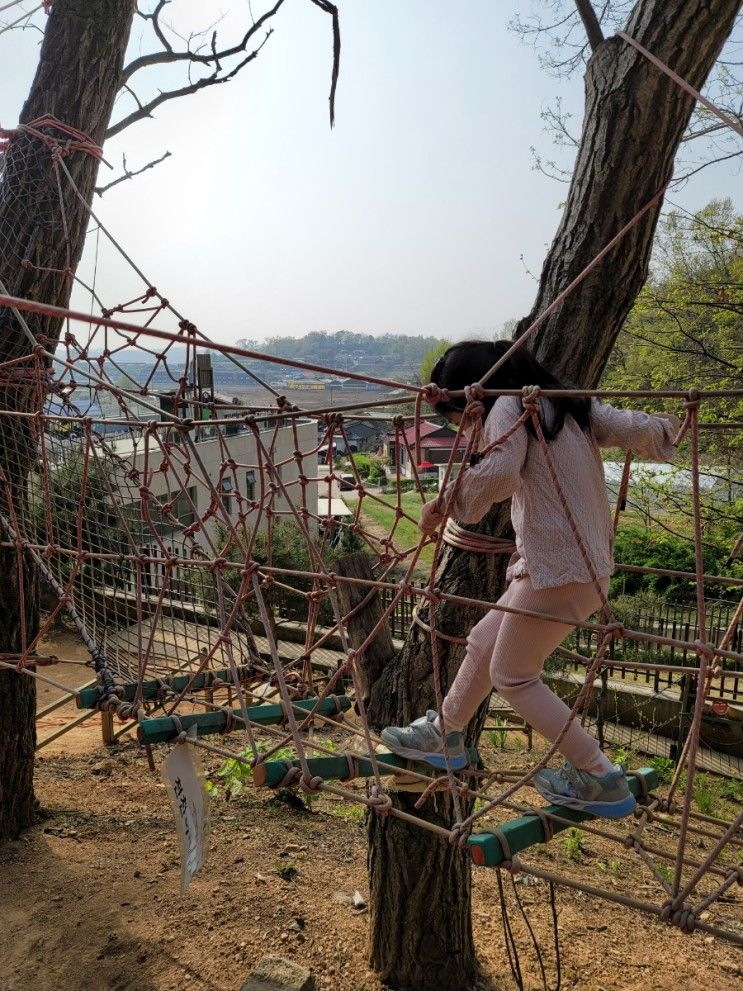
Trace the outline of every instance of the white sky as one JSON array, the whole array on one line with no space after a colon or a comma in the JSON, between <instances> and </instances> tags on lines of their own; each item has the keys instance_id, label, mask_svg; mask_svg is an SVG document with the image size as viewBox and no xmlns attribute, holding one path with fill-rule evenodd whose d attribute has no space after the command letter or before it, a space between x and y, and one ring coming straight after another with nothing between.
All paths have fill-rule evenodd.
<instances>
[{"instance_id":1,"label":"white sky","mask_svg":"<svg viewBox=\"0 0 743 991\"><path fill-rule=\"evenodd\" d=\"M515 2L418 0L340 0L342 45L336 129L329 130L327 104L331 65L331 20L307 0L289 0L274 22L275 32L256 61L230 83L166 105L106 145L106 156L118 169L123 151L134 168L170 150L172 159L97 199L93 207L155 284L208 335L223 341L320 330L434 334L454 338L491 332L529 309L536 288L520 257L536 275L555 230L565 187L532 170L530 145L553 157L539 114L558 93L580 127L583 80L557 81L540 70L534 52L506 29ZM0 124L15 124L38 59L39 33L0 35ZM735 169L719 165L696 176L674 199L691 210L741 187ZM176 0L168 9L180 25L204 26L226 8L232 12L222 31L246 15L242 0ZM101 241L96 284L109 305L135 295L137 285ZM143 96L174 78L158 69L141 88ZM90 237L81 275L92 276L94 238Z\"/></svg>"}]
</instances>

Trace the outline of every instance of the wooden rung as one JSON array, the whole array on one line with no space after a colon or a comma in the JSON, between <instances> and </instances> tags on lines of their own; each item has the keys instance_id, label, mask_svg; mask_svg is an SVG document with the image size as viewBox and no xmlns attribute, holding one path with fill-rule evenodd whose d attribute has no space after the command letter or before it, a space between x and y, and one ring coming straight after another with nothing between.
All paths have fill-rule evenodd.
<instances>
[{"instance_id":1,"label":"wooden rung","mask_svg":"<svg viewBox=\"0 0 743 991\"><path fill-rule=\"evenodd\" d=\"M499 831L505 839L512 855L536 844L546 842L549 837L545 836L543 824L539 816L532 813L499 825ZM468 840L470 855L474 863L480 866L497 866L507 859L499 837L492 833L484 832L471 835ZM547 816L553 815L569 822L551 821L553 833L557 833L585 821L594 820L596 816L561 805L548 805L542 809ZM636 776L641 776L648 792L657 787L659 782L656 771L651 768L643 768L627 776L630 789L637 798L643 793L643 786Z\"/></svg>"}]
</instances>

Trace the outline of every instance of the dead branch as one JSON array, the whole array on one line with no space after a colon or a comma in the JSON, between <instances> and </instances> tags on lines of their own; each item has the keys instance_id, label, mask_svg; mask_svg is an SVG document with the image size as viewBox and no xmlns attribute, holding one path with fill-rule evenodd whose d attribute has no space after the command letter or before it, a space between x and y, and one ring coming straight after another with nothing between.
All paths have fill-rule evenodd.
<instances>
[{"instance_id":1,"label":"dead branch","mask_svg":"<svg viewBox=\"0 0 743 991\"><path fill-rule=\"evenodd\" d=\"M255 59L274 31L269 25L262 42L255 44L258 35L284 4L285 0L278 0L256 20L250 9L251 25L235 44L220 48L215 24L184 37L173 28L162 23L161 16L171 0L160 0L151 13L137 12L141 19L150 23L162 49L134 58L122 71L122 90L130 95L137 107L108 128L106 139L115 136L139 120L152 117L155 110L165 102L195 93L207 87L229 82L249 63ZM148 101L140 99L131 85L132 77L151 66L183 63L187 68L187 82L183 86L163 91ZM329 0L310 0L332 18L333 40L333 62L329 100L331 128L335 120L335 100L339 71L340 49L341 45L338 7ZM230 61L244 55L237 64L229 68ZM198 69L210 71L196 79Z\"/></svg>"},{"instance_id":2,"label":"dead branch","mask_svg":"<svg viewBox=\"0 0 743 991\"><path fill-rule=\"evenodd\" d=\"M335 119L335 97L339 72L340 49L341 45L338 9L336 5L327 0L312 0L310 1L332 17L333 35L333 63L329 101L330 126L333 127Z\"/></svg>"},{"instance_id":3,"label":"dead branch","mask_svg":"<svg viewBox=\"0 0 743 991\"><path fill-rule=\"evenodd\" d=\"M214 43L208 52L191 49L190 44L194 37L202 37L203 31L193 35L186 42L186 49L177 52L167 40L159 22L159 15L168 0L161 0L152 15L140 15L146 20L152 20L154 30L163 45L163 50L136 58L121 70L123 83L127 83L135 73L154 65L181 62L215 67L219 67L219 63L246 52L253 39L265 24L274 17L286 0L279 0L256 21L250 27L236 44L217 51ZM265 38L260 47L265 43Z\"/></svg>"}]
</instances>

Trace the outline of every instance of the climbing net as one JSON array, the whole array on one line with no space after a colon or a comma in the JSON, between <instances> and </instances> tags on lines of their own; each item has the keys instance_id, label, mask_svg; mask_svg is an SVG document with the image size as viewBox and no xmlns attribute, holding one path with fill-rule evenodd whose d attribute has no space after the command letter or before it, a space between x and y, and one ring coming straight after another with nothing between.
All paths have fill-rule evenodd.
<instances>
[{"instance_id":1,"label":"climbing net","mask_svg":"<svg viewBox=\"0 0 743 991\"><path fill-rule=\"evenodd\" d=\"M68 245L66 203L84 200L68 163L77 154L96 154L86 137L47 117L7 135L5 169L0 178L0 205L16 210L23 227L23 197L42 198L47 205L27 244L13 245L19 272L18 286L0 285L0 313L14 343L1 365L3 460L0 473L0 547L18 588L20 625L18 648L0 655L1 667L55 683L46 668L70 660L45 653L43 644L61 616L76 629L99 679L96 689L80 693L79 702L136 722L142 744L185 743L249 765L257 785L323 792L366 806L370 814L401 818L469 851L472 861L557 882L650 912L689 931L697 927L741 944L740 921L726 900L733 885L742 884L743 810L729 822L694 810L691 799L706 718L722 702L721 679L735 702L743 669L740 638L743 598L718 636L709 636L704 588L712 580L740 589L743 579L705 575L700 490L700 435L706 409L719 429L740 428L715 411L731 392L623 392L609 398L674 403L684 415L679 435L690 443L695 571L654 569L696 589L696 624L691 635L650 632L619 623L605 595L600 617L577 625L584 647L566 653L586 671L561 736L525 771L484 767L475 750L468 770L439 773L383 751L369 715L369 657L388 661L397 648L388 625L402 602L413 604L411 639L430 642L432 701L440 708L447 671L463 655L465 629L449 629L452 606L466 616L496 608L535 618L556 618L496 603L494 595L468 596L445 592L436 582L450 556L510 554L511 545L450 522L434 537L404 538L403 522L418 522L404 497L401 462L410 463L412 490L421 503L427 501L418 451L423 402L442 399L438 390L279 358L209 341L130 260L92 210L88 218L128 264L135 285L126 301L107 307L93 285L77 286L92 302L90 313L35 302L17 290L37 278L51 287L74 277L69 249L53 271L34 264L36 240L60 234ZM535 773L553 757L572 720L587 722L595 680L618 665L622 670L695 679L687 734L671 780L663 789L650 768L632 773L632 786L640 801L631 824L607 826L564 808L534 804L528 789ZM635 855L649 872L657 896L646 900L551 872L520 857L521 851L576 823ZM385 533L369 523L368 505L391 503L363 481L351 460L355 505L349 518L333 512L340 478L336 450L352 450L347 426L356 417L383 421L394 444L393 521ZM282 397L258 364L298 367L402 390L404 396L304 410ZM484 398L499 395L478 382L464 390L466 413L443 472L439 505L455 498L480 444ZM540 428L537 403L551 391L530 389L520 394L523 412L512 430L533 429L555 491L593 581L599 585ZM266 397L261 403L219 398L213 377L216 361L227 362ZM512 347L517 349L660 198L661 189ZM690 654L693 664L647 659L617 662L612 649L621 642ZM300 604L299 640L290 640L276 613L287 597ZM441 791L449 797L452 823L443 826L426 815L427 803ZM632 491L629 456L618 489L615 523ZM355 574L337 556L348 549L364 550L366 564ZM32 620L36 579L43 590L41 622ZM344 741L341 752L315 735L318 727ZM51 185L40 164L46 155L53 162ZM13 149L21 144L33 161L19 162ZM294 540L288 554L280 550L288 532Z\"/></svg>"}]
</instances>

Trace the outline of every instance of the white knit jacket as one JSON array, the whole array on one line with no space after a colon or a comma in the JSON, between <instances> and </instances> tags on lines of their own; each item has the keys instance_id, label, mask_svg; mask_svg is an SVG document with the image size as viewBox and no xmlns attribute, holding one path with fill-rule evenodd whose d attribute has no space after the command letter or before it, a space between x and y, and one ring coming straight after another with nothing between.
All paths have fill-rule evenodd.
<instances>
[{"instance_id":1,"label":"white knit jacket","mask_svg":"<svg viewBox=\"0 0 743 991\"><path fill-rule=\"evenodd\" d=\"M511 515L516 537L517 558L508 569L509 580L528 574L535 589L553 587L573 582L589 582L590 576L547 468L545 457L538 440L522 426L476 465L466 470L453 502L442 493L442 509L462 523L477 523L494 503L512 497ZM591 432L583 432L571 416L566 416L564 427L548 446L562 490L598 578L613 573L613 527L599 447L620 448L656 460L669 461L674 454L673 440L679 424L675 417L658 417L642 412L621 410L594 400L591 405ZM499 396L484 424L482 447L486 447L509 430L522 413L521 400L515 396ZM549 423L553 407L548 399L540 400L543 418Z\"/></svg>"}]
</instances>

